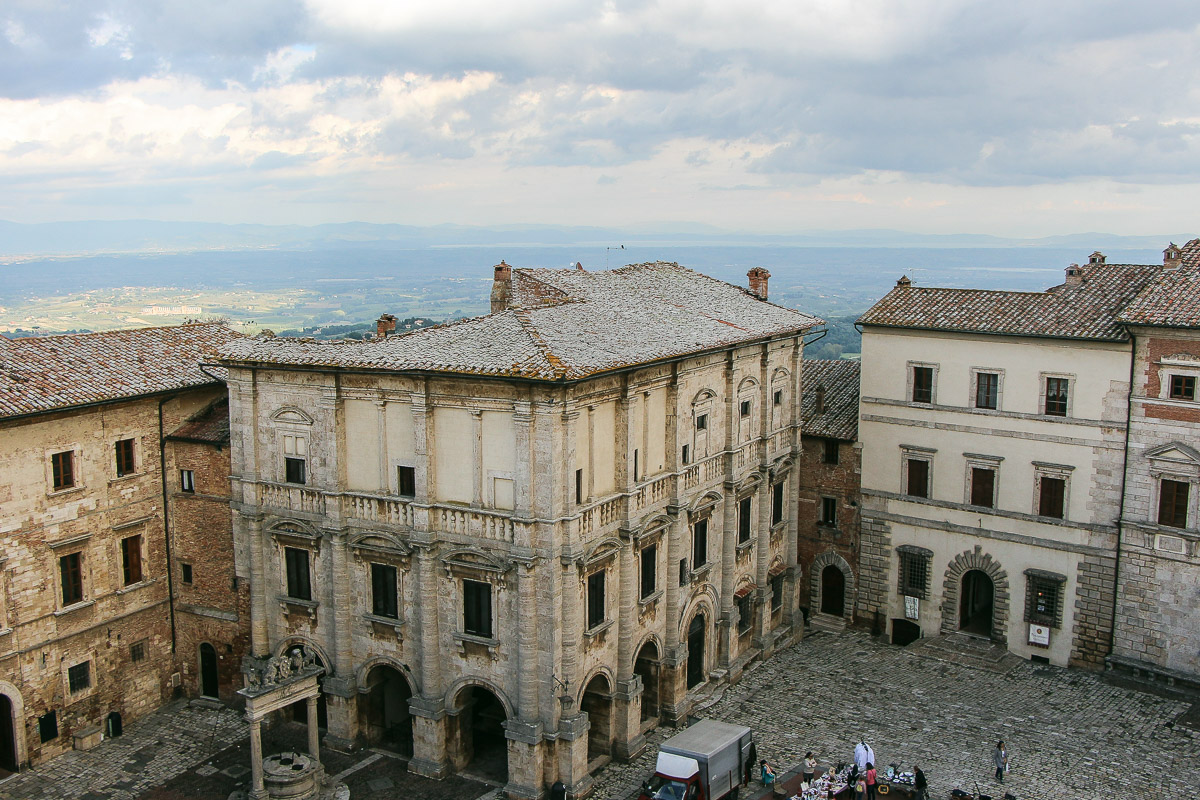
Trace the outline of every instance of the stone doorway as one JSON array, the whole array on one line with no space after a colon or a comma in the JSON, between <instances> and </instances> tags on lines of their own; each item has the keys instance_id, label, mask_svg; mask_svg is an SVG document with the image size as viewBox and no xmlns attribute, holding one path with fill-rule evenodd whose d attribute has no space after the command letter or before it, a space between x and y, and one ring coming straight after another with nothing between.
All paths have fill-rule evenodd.
<instances>
[{"instance_id":1,"label":"stone doorway","mask_svg":"<svg viewBox=\"0 0 1200 800\"><path fill-rule=\"evenodd\" d=\"M4 694L0 694L0 777L17 771L18 767L16 744L16 732L14 716L14 706L10 697Z\"/></svg>"},{"instance_id":2,"label":"stone doorway","mask_svg":"<svg viewBox=\"0 0 1200 800\"><path fill-rule=\"evenodd\" d=\"M612 715L612 702L611 689L608 679L603 675L597 675L588 684L581 698L580 709L587 714L589 722L588 740L589 773L610 759L612 748L611 719Z\"/></svg>"},{"instance_id":3,"label":"stone doorway","mask_svg":"<svg viewBox=\"0 0 1200 800\"><path fill-rule=\"evenodd\" d=\"M645 721L657 719L659 715L659 686L660 666L658 648L653 642L647 642L640 650L636 660L634 670L637 675L641 677L643 688L641 703L641 719Z\"/></svg>"},{"instance_id":4,"label":"stone doorway","mask_svg":"<svg viewBox=\"0 0 1200 800\"><path fill-rule=\"evenodd\" d=\"M704 659L706 624L706 619L703 612L699 612L693 618L689 626L687 639L688 653L686 681L686 688L690 689L705 681Z\"/></svg>"},{"instance_id":5,"label":"stone doorway","mask_svg":"<svg viewBox=\"0 0 1200 800\"><path fill-rule=\"evenodd\" d=\"M121 713L114 711L107 715L105 722L106 733L104 734L109 738L115 738L121 736L123 732L123 723Z\"/></svg>"},{"instance_id":6,"label":"stone doorway","mask_svg":"<svg viewBox=\"0 0 1200 800\"><path fill-rule=\"evenodd\" d=\"M485 780L504 785L508 782L508 751L504 725L507 715L501 702L490 690L479 686L469 686L461 690L457 697L456 705L462 709L457 716L458 748L458 757L454 760L460 771L468 772Z\"/></svg>"},{"instance_id":7,"label":"stone doorway","mask_svg":"<svg viewBox=\"0 0 1200 800\"><path fill-rule=\"evenodd\" d=\"M370 670L367 677L367 693L359 695L359 706L363 731L368 743L411 757L413 753L413 724L408 705L413 693L408 682L400 671L388 665L379 665Z\"/></svg>"},{"instance_id":8,"label":"stone doorway","mask_svg":"<svg viewBox=\"0 0 1200 800\"><path fill-rule=\"evenodd\" d=\"M993 627L993 609L995 588L992 579L982 570L969 570L963 575L960 599L959 629L964 632L990 637Z\"/></svg>"},{"instance_id":9,"label":"stone doorway","mask_svg":"<svg viewBox=\"0 0 1200 800\"><path fill-rule=\"evenodd\" d=\"M200 672L200 692L203 697L219 698L219 685L218 658L214 647L208 643L202 643L199 648Z\"/></svg>"},{"instance_id":10,"label":"stone doorway","mask_svg":"<svg viewBox=\"0 0 1200 800\"><path fill-rule=\"evenodd\" d=\"M845 604L845 578L841 569L837 566L831 564L824 567L821 573L821 602L820 609L821 613L839 617L844 616Z\"/></svg>"}]
</instances>

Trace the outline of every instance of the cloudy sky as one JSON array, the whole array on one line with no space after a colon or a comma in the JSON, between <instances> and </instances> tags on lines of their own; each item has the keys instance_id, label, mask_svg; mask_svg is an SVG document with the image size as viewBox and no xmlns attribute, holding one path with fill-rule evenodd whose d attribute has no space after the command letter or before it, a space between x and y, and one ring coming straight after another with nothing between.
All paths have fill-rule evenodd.
<instances>
[{"instance_id":1,"label":"cloudy sky","mask_svg":"<svg viewBox=\"0 0 1200 800\"><path fill-rule=\"evenodd\" d=\"M1001 3L952 0L586 0L166 0L4 0L0 5L0 218L18 221L137 218L239 222L553 223L622 226L667 222L704 223L748 232L870 227L1030 236L1087 231L1149 234L1200 229L1200 4L1193 0L1010 0Z\"/></svg>"}]
</instances>

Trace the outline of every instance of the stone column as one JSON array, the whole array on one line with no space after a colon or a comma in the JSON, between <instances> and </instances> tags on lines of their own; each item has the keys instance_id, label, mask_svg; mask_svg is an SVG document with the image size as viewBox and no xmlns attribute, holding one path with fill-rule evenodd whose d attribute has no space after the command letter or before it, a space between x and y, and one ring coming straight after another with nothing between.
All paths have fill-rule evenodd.
<instances>
[{"instance_id":1,"label":"stone column","mask_svg":"<svg viewBox=\"0 0 1200 800\"><path fill-rule=\"evenodd\" d=\"M271 655L270 646L269 628L267 616L267 595L271 594L267 580L263 537L261 516L239 513L237 518L243 526L250 556L251 618L251 652L255 657L265 658Z\"/></svg>"},{"instance_id":2,"label":"stone column","mask_svg":"<svg viewBox=\"0 0 1200 800\"><path fill-rule=\"evenodd\" d=\"M619 558L619 588L618 637L616 683L613 696L612 730L614 737L614 757L623 760L630 760L641 752L646 745L641 730L641 703L642 685L640 677L634 673L634 637L638 629L637 617L638 609L636 560L631 531L621 530L623 543Z\"/></svg>"},{"instance_id":3,"label":"stone column","mask_svg":"<svg viewBox=\"0 0 1200 800\"><path fill-rule=\"evenodd\" d=\"M560 680L568 685L560 687L562 712L557 733L559 742L558 753L560 778L573 796L581 796L591 789L592 780L587 771L587 732L590 727L587 715L579 711L575 703L575 695L585 687L579 686L578 659L581 632L583 627L579 600L580 588L579 563L572 559L562 565L562 676Z\"/></svg>"},{"instance_id":4,"label":"stone column","mask_svg":"<svg viewBox=\"0 0 1200 800\"><path fill-rule=\"evenodd\" d=\"M771 554L771 507L773 490L770 471L765 467L760 467L761 479L757 498L758 526L758 550L755 568L755 581L757 588L755 595L755 618L751 625L756 628L754 645L761 650L764 658L769 656L774 649L771 627L771 617L768 606L770 590L768 576Z\"/></svg>"},{"instance_id":5,"label":"stone column","mask_svg":"<svg viewBox=\"0 0 1200 800\"><path fill-rule=\"evenodd\" d=\"M250 800L264 800L267 796L264 783L262 750L261 741L261 724L259 719L250 719L250 749L251 771L251 791L249 795Z\"/></svg>"},{"instance_id":6,"label":"stone column","mask_svg":"<svg viewBox=\"0 0 1200 800\"><path fill-rule=\"evenodd\" d=\"M315 760L319 762L320 758L319 749L318 704L318 695L307 698L307 735L308 753Z\"/></svg>"},{"instance_id":7,"label":"stone column","mask_svg":"<svg viewBox=\"0 0 1200 800\"><path fill-rule=\"evenodd\" d=\"M740 504L735 483L726 480L724 488L723 512L721 516L721 570L719 592L719 629L717 635L718 655L717 662L722 670L729 670L737 657L738 637L734 596L737 573L737 543L739 527L738 517Z\"/></svg>"},{"instance_id":8,"label":"stone column","mask_svg":"<svg viewBox=\"0 0 1200 800\"><path fill-rule=\"evenodd\" d=\"M791 351L792 398L788 419L791 434L790 447L792 466L788 475L788 486L785 491L786 505L785 512L788 522L787 533L787 554L785 560L787 568L783 584L783 623L791 632L791 641L802 639L804 632L803 617L798 611L799 595L804 580L798 560L798 553L800 485L800 467L802 452L802 435L800 415L802 384L802 340L797 340Z\"/></svg>"},{"instance_id":9,"label":"stone column","mask_svg":"<svg viewBox=\"0 0 1200 800\"><path fill-rule=\"evenodd\" d=\"M676 727L685 721L688 708L686 700L686 672L687 652L686 643L681 641L681 629L682 625L680 599L683 590L679 585L679 560L688 556L690 537L690 521L686 508L669 507L667 511L675 517L675 522L664 537L668 556L667 573L664 577L665 632L660 679L660 708L663 722Z\"/></svg>"},{"instance_id":10,"label":"stone column","mask_svg":"<svg viewBox=\"0 0 1200 800\"><path fill-rule=\"evenodd\" d=\"M471 409L473 437L472 441L473 505L478 508L483 507L487 493L484 488L485 477L483 473L482 460L482 411L478 409Z\"/></svg>"},{"instance_id":11,"label":"stone column","mask_svg":"<svg viewBox=\"0 0 1200 800\"><path fill-rule=\"evenodd\" d=\"M410 713L413 717L414 735L414 755L409 765L409 771L429 777L440 778L447 774L447 724L441 669L437 590L439 565L433 545L429 543L415 544L415 558L420 596L428 601L419 603L417 610L417 643L419 647L420 696L414 696L410 701Z\"/></svg>"},{"instance_id":12,"label":"stone column","mask_svg":"<svg viewBox=\"0 0 1200 800\"><path fill-rule=\"evenodd\" d=\"M328 572L328 581L330 602L328 611L322 614L323 625L329 633L333 663L326 666L327 673L322 685L326 696L328 721L327 744L342 748L349 748L358 736L357 690L354 671L353 650L354 606L350 591L353 580L353 562L347 551L347 533L343 530L331 532L328 538L330 568Z\"/></svg>"}]
</instances>

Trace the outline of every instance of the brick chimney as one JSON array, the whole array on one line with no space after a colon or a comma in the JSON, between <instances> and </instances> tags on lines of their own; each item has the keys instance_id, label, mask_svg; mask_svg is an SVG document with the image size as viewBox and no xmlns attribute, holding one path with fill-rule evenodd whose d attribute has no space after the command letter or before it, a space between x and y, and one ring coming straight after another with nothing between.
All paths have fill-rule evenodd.
<instances>
[{"instance_id":1,"label":"brick chimney","mask_svg":"<svg viewBox=\"0 0 1200 800\"><path fill-rule=\"evenodd\" d=\"M1106 257L1098 250L1092 253L1089 257L1088 265L1102 265L1106 263Z\"/></svg>"},{"instance_id":2,"label":"brick chimney","mask_svg":"<svg viewBox=\"0 0 1200 800\"><path fill-rule=\"evenodd\" d=\"M749 291L760 299L764 301L768 299L768 281L770 277L770 273L765 268L759 267L754 267L749 270L747 274L749 281Z\"/></svg>"},{"instance_id":3,"label":"brick chimney","mask_svg":"<svg viewBox=\"0 0 1200 800\"><path fill-rule=\"evenodd\" d=\"M908 288L912 286L912 282L906 275L902 275L900 279L897 279L896 286L900 288Z\"/></svg>"},{"instance_id":4,"label":"brick chimney","mask_svg":"<svg viewBox=\"0 0 1200 800\"><path fill-rule=\"evenodd\" d=\"M491 296L491 312L495 313L505 310L509 307L511 299L511 266L502 261L494 267L494 281Z\"/></svg>"},{"instance_id":5,"label":"brick chimney","mask_svg":"<svg viewBox=\"0 0 1200 800\"><path fill-rule=\"evenodd\" d=\"M387 313L383 313L377 321L376 338L381 339L387 338L389 334L395 331L396 327L396 319L394 315Z\"/></svg>"},{"instance_id":6,"label":"brick chimney","mask_svg":"<svg viewBox=\"0 0 1200 800\"><path fill-rule=\"evenodd\" d=\"M584 271L584 268L581 263L577 261L575 268L578 271Z\"/></svg>"},{"instance_id":7,"label":"brick chimney","mask_svg":"<svg viewBox=\"0 0 1200 800\"><path fill-rule=\"evenodd\" d=\"M1065 285L1070 286L1075 286L1082 283L1084 273L1084 269L1077 264L1071 264L1065 271L1066 276L1065 281Z\"/></svg>"},{"instance_id":8,"label":"brick chimney","mask_svg":"<svg viewBox=\"0 0 1200 800\"><path fill-rule=\"evenodd\" d=\"M1180 248L1172 242L1164 251L1164 267L1168 269L1173 269L1178 268L1181 264L1182 253Z\"/></svg>"}]
</instances>

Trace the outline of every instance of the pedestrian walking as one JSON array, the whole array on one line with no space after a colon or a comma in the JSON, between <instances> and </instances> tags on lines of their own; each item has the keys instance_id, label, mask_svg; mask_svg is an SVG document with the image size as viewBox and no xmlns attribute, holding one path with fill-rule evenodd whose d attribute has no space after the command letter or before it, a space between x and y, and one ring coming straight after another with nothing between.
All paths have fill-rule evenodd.
<instances>
[{"instance_id":1,"label":"pedestrian walking","mask_svg":"<svg viewBox=\"0 0 1200 800\"><path fill-rule=\"evenodd\" d=\"M1003 783L1003 777L1008 765L1008 757L1004 742L1001 739L997 744L993 754L993 758L995 769L995 777L998 782Z\"/></svg>"},{"instance_id":2,"label":"pedestrian walking","mask_svg":"<svg viewBox=\"0 0 1200 800\"><path fill-rule=\"evenodd\" d=\"M761 776L761 780L764 785L771 786L775 783L776 776L774 771L765 759L760 761Z\"/></svg>"},{"instance_id":3,"label":"pedestrian walking","mask_svg":"<svg viewBox=\"0 0 1200 800\"><path fill-rule=\"evenodd\" d=\"M803 782L810 784L813 782L817 763L816 759L812 751L808 751L805 756L802 777Z\"/></svg>"},{"instance_id":4,"label":"pedestrian walking","mask_svg":"<svg viewBox=\"0 0 1200 800\"><path fill-rule=\"evenodd\" d=\"M867 788L865 777L860 776L855 783L855 800L866 800Z\"/></svg>"},{"instance_id":5,"label":"pedestrian walking","mask_svg":"<svg viewBox=\"0 0 1200 800\"><path fill-rule=\"evenodd\" d=\"M916 792L916 800L928 800L928 783L925 775L919 766L914 765L914 788Z\"/></svg>"},{"instance_id":6,"label":"pedestrian walking","mask_svg":"<svg viewBox=\"0 0 1200 800\"><path fill-rule=\"evenodd\" d=\"M866 765L866 771L865 776L867 795L867 800L876 800L876 795L877 773L873 763L869 761Z\"/></svg>"}]
</instances>

